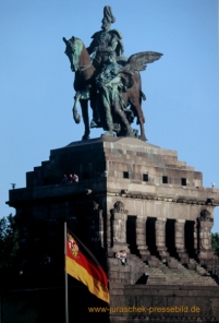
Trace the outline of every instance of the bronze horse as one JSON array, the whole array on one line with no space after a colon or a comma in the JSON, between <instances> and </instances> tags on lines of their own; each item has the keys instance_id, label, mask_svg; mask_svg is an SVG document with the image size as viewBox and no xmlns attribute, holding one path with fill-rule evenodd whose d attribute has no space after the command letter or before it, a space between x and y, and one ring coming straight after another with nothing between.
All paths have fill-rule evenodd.
<instances>
[{"instance_id":1,"label":"bronze horse","mask_svg":"<svg viewBox=\"0 0 219 323\"><path fill-rule=\"evenodd\" d=\"M63 41L65 42L66 46L65 54L67 55L70 61L71 66L71 70L75 72L74 87L76 93L75 102L73 108L73 116L76 123L80 123L80 116L77 110L77 105L78 101L80 101L82 112L83 119L85 127L85 131L82 140L89 139L90 129L89 125L88 104L89 99L91 107L95 112L95 100L96 94L95 83L95 79L99 72L98 72L93 64L92 60L85 46L81 40L73 36L71 39L67 40L63 37ZM122 92L123 99L126 107L130 106L130 110L137 119L137 122L140 126L140 134L139 139L146 141L146 137L144 127L145 120L141 105L142 101L145 97L141 89L141 80L140 75L137 71L133 73L133 85L128 88L126 92ZM157 59L159 59L162 54L156 53L160 56L146 61L151 62ZM143 66L145 67L138 70L143 70L147 67ZM154 51L149 53L155 53Z\"/></svg>"}]
</instances>

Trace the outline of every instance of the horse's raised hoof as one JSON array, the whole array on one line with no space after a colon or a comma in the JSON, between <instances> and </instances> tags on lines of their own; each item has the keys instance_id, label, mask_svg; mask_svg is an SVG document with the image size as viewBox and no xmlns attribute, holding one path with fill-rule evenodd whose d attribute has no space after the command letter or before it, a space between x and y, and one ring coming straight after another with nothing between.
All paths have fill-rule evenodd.
<instances>
[{"instance_id":1,"label":"horse's raised hoof","mask_svg":"<svg viewBox=\"0 0 219 323\"><path fill-rule=\"evenodd\" d=\"M81 120L80 117L80 115L78 114L75 115L73 112L73 118L76 124L79 124Z\"/></svg>"}]
</instances>

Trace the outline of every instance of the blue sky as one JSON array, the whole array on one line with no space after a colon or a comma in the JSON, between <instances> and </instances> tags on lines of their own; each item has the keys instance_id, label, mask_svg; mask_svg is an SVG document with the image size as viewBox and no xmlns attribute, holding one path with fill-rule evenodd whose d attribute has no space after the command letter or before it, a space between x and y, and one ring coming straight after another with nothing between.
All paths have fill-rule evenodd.
<instances>
[{"instance_id":1,"label":"blue sky","mask_svg":"<svg viewBox=\"0 0 219 323\"><path fill-rule=\"evenodd\" d=\"M122 33L126 56L145 50L160 51L165 55L158 61L148 65L147 71L142 72L143 89L148 99L143 105L146 121L145 128L149 143L171 150L177 150L179 159L203 173L203 185L210 188L213 181L219 188L219 156L218 147L219 129L218 125L219 115L218 9L218 0L112 0L104 1L82 0L78 1L60 0L9 0L0 2L0 39L1 43L0 76L1 93L0 98L1 116L0 125L1 133L0 140L2 152L0 170L1 181L0 190L0 217L15 211L4 203L8 200L8 191L11 187L11 183L16 183L16 188L25 187L25 174L43 161L49 159L50 150L64 146L71 142L80 140L83 134L83 124L75 125L71 113L74 93L72 86L74 75L70 70L68 59L64 54L65 47L61 37L69 38L73 35L82 39L87 47L90 43L92 34L100 29L103 9L104 5L110 5L117 20L112 26ZM219 231L219 206L215 211L215 223L213 231ZM99 137L102 131L93 129L91 138Z\"/></svg>"}]
</instances>

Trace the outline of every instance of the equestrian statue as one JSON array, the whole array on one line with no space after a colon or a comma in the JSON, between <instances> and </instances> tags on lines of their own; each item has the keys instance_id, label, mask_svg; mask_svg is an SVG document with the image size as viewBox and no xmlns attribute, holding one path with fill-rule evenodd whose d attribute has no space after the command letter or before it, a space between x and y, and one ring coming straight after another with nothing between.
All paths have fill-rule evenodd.
<instances>
[{"instance_id":1,"label":"equestrian statue","mask_svg":"<svg viewBox=\"0 0 219 323\"><path fill-rule=\"evenodd\" d=\"M103 128L106 132L102 135L107 136L138 137L140 140L147 141L144 128L145 119L142 107L142 100L146 99L141 87L141 81L140 72L146 69L147 63L151 63L159 59L163 54L151 51L140 52L130 56L128 59L123 55L124 51L121 34L116 30L111 30L111 25L115 20L110 6L104 6L101 31L97 32L92 36L93 40L87 49L81 39L73 36L70 39L62 38L66 45L65 53L70 61L71 70L75 73L74 86L76 93L73 108L73 117L76 123L80 123L80 116L78 112L78 102L80 102L85 129L82 140L89 140L90 128ZM136 129L132 129L131 125L136 117L140 128L140 136ZM88 102L90 102L93 118L89 124Z\"/></svg>"}]
</instances>

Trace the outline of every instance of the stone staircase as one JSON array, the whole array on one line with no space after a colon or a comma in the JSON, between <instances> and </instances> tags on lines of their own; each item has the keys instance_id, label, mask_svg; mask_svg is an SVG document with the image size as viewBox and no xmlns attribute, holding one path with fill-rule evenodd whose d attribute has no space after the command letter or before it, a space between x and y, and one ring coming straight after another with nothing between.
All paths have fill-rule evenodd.
<instances>
[{"instance_id":1,"label":"stone staircase","mask_svg":"<svg viewBox=\"0 0 219 323\"><path fill-rule=\"evenodd\" d=\"M147 285L160 285L195 286L217 286L217 284L210 274L194 260L192 260L193 266L194 269L188 269L175 259L171 259L172 262L174 262L174 267L167 264L163 263L154 256L154 263L152 260L152 264L156 263L156 266L150 266L150 264L146 264L139 258L136 255L130 254L128 256L128 261L126 266L121 266L119 259L114 259L113 263L117 265L117 270L122 274L125 270L126 274L126 278L128 278L127 274L130 273L131 282L129 282L125 279L124 275L121 276L122 280L119 282L135 284L138 279L142 275L147 275ZM118 279L119 279L120 275L117 275Z\"/></svg>"},{"instance_id":2,"label":"stone staircase","mask_svg":"<svg viewBox=\"0 0 219 323\"><path fill-rule=\"evenodd\" d=\"M170 268L166 265L160 262L158 267L151 267L145 264L145 270L146 270L145 274L148 275L148 279L147 284L150 285L162 284L163 285L183 285L204 286L217 286L216 282L213 279L204 269L202 274L194 270L188 269L179 263L177 268Z\"/></svg>"}]
</instances>

